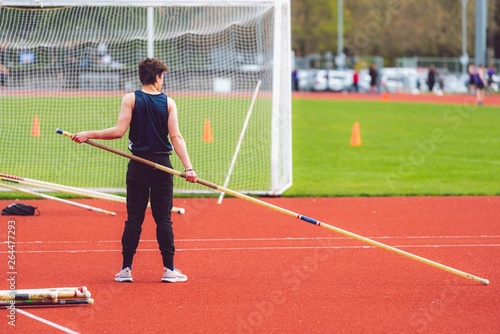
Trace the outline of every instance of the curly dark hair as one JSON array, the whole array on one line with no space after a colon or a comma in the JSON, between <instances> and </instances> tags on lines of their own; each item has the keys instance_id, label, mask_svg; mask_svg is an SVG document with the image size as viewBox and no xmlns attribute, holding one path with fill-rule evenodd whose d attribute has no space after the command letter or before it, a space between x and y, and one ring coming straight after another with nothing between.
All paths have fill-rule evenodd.
<instances>
[{"instance_id":1,"label":"curly dark hair","mask_svg":"<svg viewBox=\"0 0 500 334\"><path fill-rule=\"evenodd\" d=\"M168 71L168 68L163 62L156 58L147 58L141 61L138 66L140 82L144 85L155 84L157 75L163 75L163 73Z\"/></svg>"}]
</instances>

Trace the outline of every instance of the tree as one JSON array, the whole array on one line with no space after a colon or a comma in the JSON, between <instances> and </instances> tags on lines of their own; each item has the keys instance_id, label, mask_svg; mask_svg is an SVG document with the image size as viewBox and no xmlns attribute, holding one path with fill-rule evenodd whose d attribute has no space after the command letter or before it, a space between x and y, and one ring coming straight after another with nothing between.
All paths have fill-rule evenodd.
<instances>
[{"instance_id":1,"label":"tree","mask_svg":"<svg viewBox=\"0 0 500 334\"><path fill-rule=\"evenodd\" d=\"M462 1L457 0L344 0L344 45L351 52L358 55L380 55L393 63L395 58L403 56L459 57L462 52L462 35L461 31L462 19ZM337 0L292 0L292 44L298 56L303 56L315 51L337 50ZM500 55L500 2L489 0L488 5L488 40L487 45L493 48L496 55ZM469 55L474 54L475 16L474 0L469 0L467 8L467 42Z\"/></svg>"},{"instance_id":2,"label":"tree","mask_svg":"<svg viewBox=\"0 0 500 334\"><path fill-rule=\"evenodd\" d=\"M491 19L491 23L488 29L488 44L487 42L488 47L492 48L493 52L496 57L500 57L500 3L497 1L490 1L490 6L489 11Z\"/></svg>"},{"instance_id":3,"label":"tree","mask_svg":"<svg viewBox=\"0 0 500 334\"><path fill-rule=\"evenodd\" d=\"M337 45L337 1L325 0L293 0L291 9L292 13L292 47L298 56L304 56L312 52L319 51L323 52L327 50L337 50L333 47Z\"/></svg>"}]
</instances>

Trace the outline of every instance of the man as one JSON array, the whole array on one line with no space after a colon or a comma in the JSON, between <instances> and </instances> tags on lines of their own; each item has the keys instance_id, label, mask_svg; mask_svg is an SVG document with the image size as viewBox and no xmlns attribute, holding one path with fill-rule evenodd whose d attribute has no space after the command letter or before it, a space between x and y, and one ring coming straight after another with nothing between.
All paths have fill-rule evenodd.
<instances>
[{"instance_id":1,"label":"man","mask_svg":"<svg viewBox=\"0 0 500 334\"><path fill-rule=\"evenodd\" d=\"M493 88L492 85L494 81L493 78L495 74L496 70L493 62L490 62L490 64L488 68L486 73L487 75L487 82L488 94L490 94L493 92Z\"/></svg>"},{"instance_id":2,"label":"man","mask_svg":"<svg viewBox=\"0 0 500 334\"><path fill-rule=\"evenodd\" d=\"M358 92L359 90L359 74L358 70L355 70L353 74L353 83L352 85L354 92Z\"/></svg>"},{"instance_id":3,"label":"man","mask_svg":"<svg viewBox=\"0 0 500 334\"><path fill-rule=\"evenodd\" d=\"M299 83L298 72L297 68L294 68L292 72L292 87L293 91L299 91Z\"/></svg>"},{"instance_id":4,"label":"man","mask_svg":"<svg viewBox=\"0 0 500 334\"><path fill-rule=\"evenodd\" d=\"M476 83L477 69L474 62L471 62L468 67L469 81L468 85L469 93L472 95L476 94Z\"/></svg>"},{"instance_id":5,"label":"man","mask_svg":"<svg viewBox=\"0 0 500 334\"><path fill-rule=\"evenodd\" d=\"M155 58L147 58L138 64L139 74L143 89L125 95L122 100L121 109L116 126L98 131L79 132L71 136L72 140L80 144L90 139L114 139L123 137L129 126L129 148L133 154L154 162L171 168L170 157L172 147L180 159L185 169L186 180L193 183L197 181L197 175L193 168L187 151L185 142L180 132L178 124L177 108L173 99L167 97L161 90L163 84L164 76L168 69L161 61ZM173 203L173 175L131 160L128 165L126 177L127 189L127 212L128 216L122 236L122 247L123 261L121 271L114 277L117 282L132 282L132 261L138 245L149 197L153 216L157 225L156 234L163 261L164 270L161 282L183 282L187 280L187 276L174 267L174 239L171 218L171 211Z\"/></svg>"},{"instance_id":6,"label":"man","mask_svg":"<svg viewBox=\"0 0 500 334\"><path fill-rule=\"evenodd\" d=\"M370 83L370 93L378 93L378 86L377 88L378 82L378 74L375 63L372 63L369 69Z\"/></svg>"},{"instance_id":7,"label":"man","mask_svg":"<svg viewBox=\"0 0 500 334\"><path fill-rule=\"evenodd\" d=\"M436 80L436 76L437 72L434 65L432 64L431 64L428 71L428 78L427 82L428 84L428 88L429 92L433 92L434 87Z\"/></svg>"},{"instance_id":8,"label":"man","mask_svg":"<svg viewBox=\"0 0 500 334\"><path fill-rule=\"evenodd\" d=\"M485 77L486 75L484 66L481 64L479 64L476 70L476 75L475 79L476 85L476 101L478 105L482 105L484 103L485 89L487 86L487 81Z\"/></svg>"}]
</instances>

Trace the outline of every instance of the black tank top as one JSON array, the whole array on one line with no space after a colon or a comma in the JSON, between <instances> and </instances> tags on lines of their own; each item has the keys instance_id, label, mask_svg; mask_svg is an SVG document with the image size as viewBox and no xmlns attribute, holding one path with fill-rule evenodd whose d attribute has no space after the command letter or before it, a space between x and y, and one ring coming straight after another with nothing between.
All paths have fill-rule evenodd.
<instances>
[{"instance_id":1,"label":"black tank top","mask_svg":"<svg viewBox=\"0 0 500 334\"><path fill-rule=\"evenodd\" d=\"M132 153L140 155L143 154L152 154L165 153L169 154L173 148L168 139L168 111L167 96L163 93L154 95L145 93L142 91L138 90L134 92L135 94L135 103L132 112L132 117L130 125L129 138L129 148Z\"/></svg>"}]
</instances>

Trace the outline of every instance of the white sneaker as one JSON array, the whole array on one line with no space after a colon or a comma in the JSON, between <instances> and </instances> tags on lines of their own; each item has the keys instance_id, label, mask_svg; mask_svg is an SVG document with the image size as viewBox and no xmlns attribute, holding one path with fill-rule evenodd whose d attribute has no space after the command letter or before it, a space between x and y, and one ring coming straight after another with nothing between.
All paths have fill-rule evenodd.
<instances>
[{"instance_id":1,"label":"white sneaker","mask_svg":"<svg viewBox=\"0 0 500 334\"><path fill-rule=\"evenodd\" d=\"M133 282L133 280L130 268L128 267L125 268L120 271L120 272L115 275L115 281L120 282Z\"/></svg>"},{"instance_id":2,"label":"white sneaker","mask_svg":"<svg viewBox=\"0 0 500 334\"><path fill-rule=\"evenodd\" d=\"M161 282L168 282L172 283L179 282L183 282L187 281L187 276L181 273L181 271L176 268L175 267L173 271L167 268L164 268L164 273L162 277Z\"/></svg>"}]
</instances>

